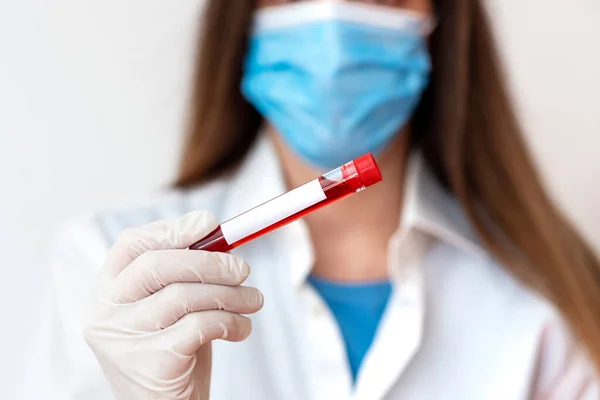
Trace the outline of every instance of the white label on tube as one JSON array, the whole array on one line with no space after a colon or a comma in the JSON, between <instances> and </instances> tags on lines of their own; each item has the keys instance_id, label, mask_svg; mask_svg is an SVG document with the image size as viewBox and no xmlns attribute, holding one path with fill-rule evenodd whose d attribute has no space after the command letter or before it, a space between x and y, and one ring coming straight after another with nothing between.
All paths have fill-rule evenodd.
<instances>
[{"instance_id":1,"label":"white label on tube","mask_svg":"<svg viewBox=\"0 0 600 400\"><path fill-rule=\"evenodd\" d=\"M224 237L229 244L233 244L261 230L326 199L326 196L322 188L318 179L316 179L308 183L290 191L236 217L222 224L221 228Z\"/></svg>"}]
</instances>

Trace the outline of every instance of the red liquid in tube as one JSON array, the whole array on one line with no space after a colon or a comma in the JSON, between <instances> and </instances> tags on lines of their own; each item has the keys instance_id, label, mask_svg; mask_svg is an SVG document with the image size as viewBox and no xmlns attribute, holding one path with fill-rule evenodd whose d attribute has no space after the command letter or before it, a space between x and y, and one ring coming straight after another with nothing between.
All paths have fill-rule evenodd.
<instances>
[{"instance_id":1,"label":"red liquid in tube","mask_svg":"<svg viewBox=\"0 0 600 400\"><path fill-rule=\"evenodd\" d=\"M192 245L189 249L216 252L228 252L257 238L273 231L331 203L363 190L381 181L382 176L373 156L369 153L293 190L273 199L222 224L204 238Z\"/></svg>"}]
</instances>

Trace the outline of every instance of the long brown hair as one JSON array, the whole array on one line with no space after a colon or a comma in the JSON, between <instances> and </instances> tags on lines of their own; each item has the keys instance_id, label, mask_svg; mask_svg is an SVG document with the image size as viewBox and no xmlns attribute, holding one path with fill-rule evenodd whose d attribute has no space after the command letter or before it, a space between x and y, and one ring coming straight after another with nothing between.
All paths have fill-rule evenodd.
<instances>
[{"instance_id":1,"label":"long brown hair","mask_svg":"<svg viewBox=\"0 0 600 400\"><path fill-rule=\"evenodd\" d=\"M600 368L600 266L592 250L560 213L547 195L528 152L505 85L491 30L480 0L440 0L435 2L440 14L440 22L430 41L433 64L432 80L412 121L413 146L421 148L438 179L460 202L469 218L491 251L518 279L546 296L560 309L576 335L583 341L596 365ZM257 135L262 119L255 109L243 99L239 89L255 1L210 0L206 10L193 97L191 125L176 186L186 188L212 179L238 164L249 149Z\"/></svg>"}]
</instances>

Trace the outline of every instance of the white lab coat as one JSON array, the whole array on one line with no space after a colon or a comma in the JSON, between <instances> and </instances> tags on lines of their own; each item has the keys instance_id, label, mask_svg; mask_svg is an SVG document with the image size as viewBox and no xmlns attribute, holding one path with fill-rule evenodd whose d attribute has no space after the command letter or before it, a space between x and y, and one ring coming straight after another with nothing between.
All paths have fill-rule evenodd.
<instances>
[{"instance_id":1,"label":"white lab coat","mask_svg":"<svg viewBox=\"0 0 600 400\"><path fill-rule=\"evenodd\" d=\"M598 385L589 362L573 342L555 309L545 300L526 289L493 260L481 246L456 202L437 185L419 156L413 155L408 169L401 226L389 243L390 269L394 290L375 338L353 387L342 338L332 315L306 281L312 265L312 250L305 225L299 221L234 251L247 260L254 271L247 284L260 288L265 296L265 309L252 317L254 329L246 343L214 342L211 400L366 400L389 399L416 400L452 400L599 399ZM51 323L37 334L49 338L49 351L36 354L33 362L48 366L53 384L53 398L45 390L29 399L104 400L115 399L92 353L83 340L82 328L86 302L108 249L122 229L180 215L199 208L213 211L222 221L286 191L278 162L270 141L262 137L237 172L187 193L176 192L128 207L96 213L67 226L56 242L50 261L53 311Z\"/></svg>"}]
</instances>

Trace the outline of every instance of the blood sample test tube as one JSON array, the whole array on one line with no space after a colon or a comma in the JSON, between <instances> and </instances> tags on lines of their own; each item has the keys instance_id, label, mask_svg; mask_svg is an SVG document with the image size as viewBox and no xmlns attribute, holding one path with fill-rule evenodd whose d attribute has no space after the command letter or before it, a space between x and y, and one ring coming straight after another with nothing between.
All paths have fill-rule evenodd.
<instances>
[{"instance_id":1,"label":"blood sample test tube","mask_svg":"<svg viewBox=\"0 0 600 400\"><path fill-rule=\"evenodd\" d=\"M382 175L372 155L369 153L307 183L270 200L223 223L207 236L191 246L190 249L218 252L227 252L294 221L316 210L343 198L366 189L382 180Z\"/></svg>"}]
</instances>

